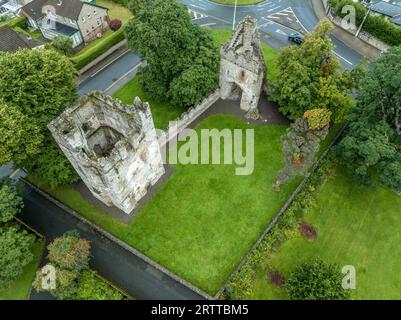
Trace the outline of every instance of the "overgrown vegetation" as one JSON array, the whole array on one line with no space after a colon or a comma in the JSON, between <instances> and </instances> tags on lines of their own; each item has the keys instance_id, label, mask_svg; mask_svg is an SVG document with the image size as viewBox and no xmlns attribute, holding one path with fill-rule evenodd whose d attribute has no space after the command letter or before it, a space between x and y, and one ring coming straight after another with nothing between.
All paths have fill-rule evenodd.
<instances>
[{"instance_id":1,"label":"overgrown vegetation","mask_svg":"<svg viewBox=\"0 0 401 320\"><path fill-rule=\"evenodd\" d=\"M357 99L357 107L353 110L349 119L348 127L344 137L336 149L338 157L350 176L359 183L372 186L377 180L381 185L401 193L401 73L401 47L395 47L375 62L372 67L361 80L361 84Z\"/></svg>"},{"instance_id":2,"label":"overgrown vegetation","mask_svg":"<svg viewBox=\"0 0 401 320\"><path fill-rule=\"evenodd\" d=\"M48 123L61 113L66 107L71 105L77 98L74 69L68 58L54 50L33 50L23 49L13 53L0 53L0 99L1 147L0 164L5 165L12 159L16 168L25 168L33 175L39 176L42 180L54 187L59 185L71 183L78 180L78 176L69 162L54 141L47 127Z\"/></svg>"},{"instance_id":3,"label":"overgrown vegetation","mask_svg":"<svg viewBox=\"0 0 401 320\"><path fill-rule=\"evenodd\" d=\"M34 235L30 234L17 223L13 221L14 216L19 213L23 206L22 198L18 195L14 185L13 185L7 180L0 182L0 290L1 292L9 290L12 283L22 275L25 266L26 266L32 261L33 257L31 250L35 240Z\"/></svg>"},{"instance_id":4,"label":"overgrown vegetation","mask_svg":"<svg viewBox=\"0 0 401 320\"><path fill-rule=\"evenodd\" d=\"M49 252L47 257L50 263L44 267L47 271L43 273L43 269L38 271L33 286L38 291L48 291L58 299L62 300L66 299L69 300L73 299L84 300L120 300L123 298L122 294L100 279L94 271L88 269L89 265L90 247L89 241L80 237L79 233L75 231L66 232L62 237L57 238L50 243L47 248Z\"/></svg>"},{"instance_id":5,"label":"overgrown vegetation","mask_svg":"<svg viewBox=\"0 0 401 320\"><path fill-rule=\"evenodd\" d=\"M381 15L374 15L370 14L366 20L363 26L363 30L376 37L386 43L390 45L395 46L401 45L401 28L390 21ZM342 13L343 7L347 5L352 6L356 9L356 23L359 28L368 10L363 4L356 2L352 0L330 0L330 4L333 8L338 16L343 17L349 13Z\"/></svg>"},{"instance_id":6,"label":"overgrown vegetation","mask_svg":"<svg viewBox=\"0 0 401 320\"><path fill-rule=\"evenodd\" d=\"M310 177L307 184L297 196L291 204L255 250L249 256L240 270L233 274L225 290L224 294L225 298L236 300L248 299L254 289L254 283L258 276L261 269L266 270L267 262L270 256L280 248L283 243L289 239L293 238L299 233L298 228L303 216L309 212L315 204L315 193L321 186L332 170L332 166L329 160L325 160L320 166ZM266 282L266 276L262 277Z\"/></svg>"},{"instance_id":7,"label":"overgrown vegetation","mask_svg":"<svg viewBox=\"0 0 401 320\"><path fill-rule=\"evenodd\" d=\"M278 60L278 72L280 76L272 81L271 99L279 104L281 112L285 115L294 120L303 116L306 111L313 109L326 109L331 112L331 118L334 123L340 123L344 121L349 111L354 105L351 95L351 90L355 85L354 76L357 72L351 71L340 72L340 63L333 53L334 46L330 38L333 26L329 20L325 19L319 22L314 32L306 35L304 43L300 46L292 46L285 48L280 52Z\"/></svg>"}]
</instances>

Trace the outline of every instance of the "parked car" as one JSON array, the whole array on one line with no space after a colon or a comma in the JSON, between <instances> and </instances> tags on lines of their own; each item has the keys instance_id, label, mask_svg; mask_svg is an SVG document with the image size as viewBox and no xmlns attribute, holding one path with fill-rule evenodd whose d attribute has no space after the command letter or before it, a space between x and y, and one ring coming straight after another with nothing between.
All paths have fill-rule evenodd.
<instances>
[{"instance_id":1,"label":"parked car","mask_svg":"<svg viewBox=\"0 0 401 320\"><path fill-rule=\"evenodd\" d=\"M289 35L288 40L299 45L301 45L304 41L304 35L300 33L293 33Z\"/></svg>"}]
</instances>

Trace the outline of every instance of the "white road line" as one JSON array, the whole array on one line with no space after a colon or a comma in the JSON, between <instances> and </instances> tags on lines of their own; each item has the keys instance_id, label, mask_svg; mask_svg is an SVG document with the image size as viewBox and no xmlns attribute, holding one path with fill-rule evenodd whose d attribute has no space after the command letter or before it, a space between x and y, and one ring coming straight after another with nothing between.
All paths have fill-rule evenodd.
<instances>
[{"instance_id":1,"label":"white road line","mask_svg":"<svg viewBox=\"0 0 401 320\"><path fill-rule=\"evenodd\" d=\"M106 92L108 91L113 87L125 77L130 73L135 70L141 66L142 66L142 62L140 62L128 71L118 79L114 82L108 87L103 91Z\"/></svg>"},{"instance_id":2,"label":"white road line","mask_svg":"<svg viewBox=\"0 0 401 320\"><path fill-rule=\"evenodd\" d=\"M339 54L334 51L334 54L339 57L339 58L343 60L349 64L353 66L354 64Z\"/></svg>"}]
</instances>

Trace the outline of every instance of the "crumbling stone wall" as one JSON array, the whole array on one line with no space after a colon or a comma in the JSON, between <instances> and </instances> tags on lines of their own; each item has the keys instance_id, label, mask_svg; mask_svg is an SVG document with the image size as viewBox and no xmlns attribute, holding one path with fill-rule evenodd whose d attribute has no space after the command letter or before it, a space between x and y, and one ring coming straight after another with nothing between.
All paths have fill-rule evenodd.
<instances>
[{"instance_id":1,"label":"crumbling stone wall","mask_svg":"<svg viewBox=\"0 0 401 320\"><path fill-rule=\"evenodd\" d=\"M259 33L257 27L257 21L247 16L238 26L230 42L222 45L221 50L220 90L222 99L226 99L235 94L237 87L242 91L240 108L247 112L247 117L255 119L259 119L258 104L264 83L267 70L260 44Z\"/></svg>"},{"instance_id":2,"label":"crumbling stone wall","mask_svg":"<svg viewBox=\"0 0 401 320\"><path fill-rule=\"evenodd\" d=\"M136 206L138 202L147 192L147 188L156 183L164 173L164 167L149 105L142 102L137 96L132 106L125 106L121 102L99 92L93 92L83 97L74 105L66 110L49 124L48 127L59 146L94 196L108 206L114 206L129 214Z\"/></svg>"}]
</instances>

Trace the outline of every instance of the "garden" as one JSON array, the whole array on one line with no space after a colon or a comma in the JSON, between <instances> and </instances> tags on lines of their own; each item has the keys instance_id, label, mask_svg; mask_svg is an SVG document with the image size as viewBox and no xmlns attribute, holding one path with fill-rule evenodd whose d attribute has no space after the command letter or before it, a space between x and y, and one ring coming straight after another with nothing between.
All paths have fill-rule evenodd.
<instances>
[{"instance_id":1,"label":"garden","mask_svg":"<svg viewBox=\"0 0 401 320\"><path fill-rule=\"evenodd\" d=\"M356 289L352 290L351 297L355 299L399 299L399 294L401 290L401 283L398 271L399 265L398 247L401 240L401 218L400 214L401 198L390 190L379 188L375 190L357 185L345 175L341 167L333 171L316 194L313 206L310 211L305 215L304 220L316 229L317 234L314 240L306 239L299 234L284 243L278 251L272 253L263 265L258 270L247 299L289 299L285 290L271 283L268 279L268 270L277 270L287 278L290 272L301 262L316 258L335 263L340 267L348 265L354 266L356 271Z\"/></svg>"}]
</instances>

